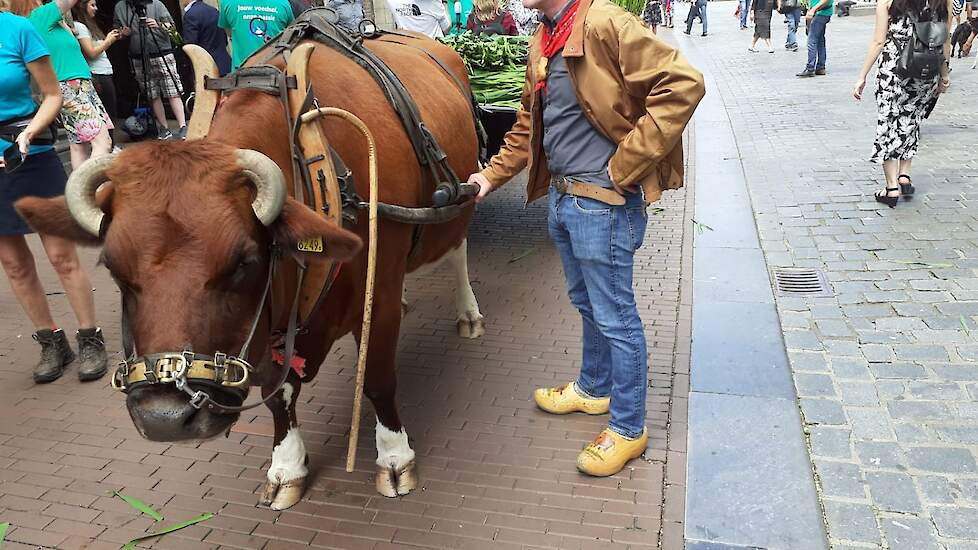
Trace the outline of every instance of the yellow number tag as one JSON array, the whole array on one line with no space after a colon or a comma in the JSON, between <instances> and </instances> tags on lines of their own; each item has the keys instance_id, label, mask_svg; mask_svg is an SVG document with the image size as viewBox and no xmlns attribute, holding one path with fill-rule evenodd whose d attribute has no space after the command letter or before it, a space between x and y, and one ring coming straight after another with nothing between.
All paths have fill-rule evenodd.
<instances>
[{"instance_id":1,"label":"yellow number tag","mask_svg":"<svg viewBox=\"0 0 978 550\"><path fill-rule=\"evenodd\" d=\"M299 251L308 252L320 253L324 251L323 241L321 237L317 237L315 238L299 240L297 247Z\"/></svg>"}]
</instances>

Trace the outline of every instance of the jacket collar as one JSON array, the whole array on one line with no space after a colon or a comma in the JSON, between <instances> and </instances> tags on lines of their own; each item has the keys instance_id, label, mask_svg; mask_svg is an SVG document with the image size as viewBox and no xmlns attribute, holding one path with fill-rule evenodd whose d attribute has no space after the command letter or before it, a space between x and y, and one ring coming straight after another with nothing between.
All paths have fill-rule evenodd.
<instances>
[{"instance_id":1,"label":"jacket collar","mask_svg":"<svg viewBox=\"0 0 978 550\"><path fill-rule=\"evenodd\" d=\"M582 57L584 54L584 47L585 25L588 12L594 0L580 0L580 4L578 10L571 33L563 49L562 55L564 58L573 57Z\"/></svg>"},{"instance_id":2,"label":"jacket collar","mask_svg":"<svg viewBox=\"0 0 978 550\"><path fill-rule=\"evenodd\" d=\"M564 47L561 54L563 58L572 57L582 57L584 53L583 48L585 20L590 7L594 0L580 0L580 2L572 30ZM544 16L541 15L541 24L535 34L537 45L542 44L543 28L547 23L544 20ZM561 14L557 14L559 19Z\"/></svg>"}]
</instances>

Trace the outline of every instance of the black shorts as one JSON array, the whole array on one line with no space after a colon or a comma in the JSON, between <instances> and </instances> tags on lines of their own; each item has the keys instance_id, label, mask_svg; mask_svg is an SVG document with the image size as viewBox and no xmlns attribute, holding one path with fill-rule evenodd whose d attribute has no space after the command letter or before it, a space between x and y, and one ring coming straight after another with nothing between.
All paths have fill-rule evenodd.
<instances>
[{"instance_id":1,"label":"black shorts","mask_svg":"<svg viewBox=\"0 0 978 550\"><path fill-rule=\"evenodd\" d=\"M12 173L7 173L0 168L0 236L33 234L33 231L16 212L13 206L14 202L22 198L32 196L47 198L63 195L67 178L60 159L53 150L28 155L23 164Z\"/></svg>"}]
</instances>

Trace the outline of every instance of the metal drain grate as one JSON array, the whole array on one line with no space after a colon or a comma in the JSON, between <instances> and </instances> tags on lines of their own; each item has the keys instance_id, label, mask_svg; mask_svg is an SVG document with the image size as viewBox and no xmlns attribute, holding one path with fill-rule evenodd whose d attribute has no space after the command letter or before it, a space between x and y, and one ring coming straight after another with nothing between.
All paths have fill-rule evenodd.
<instances>
[{"instance_id":1,"label":"metal drain grate","mask_svg":"<svg viewBox=\"0 0 978 550\"><path fill-rule=\"evenodd\" d=\"M780 267L774 269L774 277L778 295L826 296L831 296L832 292L825 275L819 270L808 268L796 268Z\"/></svg>"}]
</instances>

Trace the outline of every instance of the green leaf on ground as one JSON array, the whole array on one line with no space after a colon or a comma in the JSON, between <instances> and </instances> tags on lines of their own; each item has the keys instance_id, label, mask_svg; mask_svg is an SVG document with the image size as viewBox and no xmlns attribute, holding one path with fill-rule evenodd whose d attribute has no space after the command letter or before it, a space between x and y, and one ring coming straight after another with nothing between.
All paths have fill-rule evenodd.
<instances>
[{"instance_id":1,"label":"green leaf on ground","mask_svg":"<svg viewBox=\"0 0 978 550\"><path fill-rule=\"evenodd\" d=\"M963 328L966 332L970 332L970 331L967 325L966 319L963 315L959 315L959 320Z\"/></svg>"},{"instance_id":2,"label":"green leaf on ground","mask_svg":"<svg viewBox=\"0 0 978 550\"><path fill-rule=\"evenodd\" d=\"M656 215L660 214L665 211L665 209L660 207L649 206L647 209L647 213L650 215Z\"/></svg>"},{"instance_id":3,"label":"green leaf on ground","mask_svg":"<svg viewBox=\"0 0 978 550\"><path fill-rule=\"evenodd\" d=\"M206 513L186 521L165 527L159 531L141 536L133 539L123 546L121 550L133 550L139 542L149 539L165 535L210 519L215 515L212 513Z\"/></svg>"},{"instance_id":4,"label":"green leaf on ground","mask_svg":"<svg viewBox=\"0 0 978 550\"><path fill-rule=\"evenodd\" d=\"M702 234L706 230L711 231L715 230L713 228L694 219L691 220L695 227L698 234Z\"/></svg>"},{"instance_id":5,"label":"green leaf on ground","mask_svg":"<svg viewBox=\"0 0 978 550\"><path fill-rule=\"evenodd\" d=\"M532 247L528 249L513 257L508 260L508 263L511 264L516 262L527 257L535 252L535 248Z\"/></svg>"},{"instance_id":6,"label":"green leaf on ground","mask_svg":"<svg viewBox=\"0 0 978 550\"><path fill-rule=\"evenodd\" d=\"M7 522L3 523L0 523L0 547L2 547L6 534L10 526L11 525Z\"/></svg>"},{"instance_id":7,"label":"green leaf on ground","mask_svg":"<svg viewBox=\"0 0 978 550\"><path fill-rule=\"evenodd\" d=\"M113 496L117 496L134 508L146 515L154 519L154 521L163 521L163 516L148 505L137 499L126 495L118 491L112 491Z\"/></svg>"}]
</instances>

